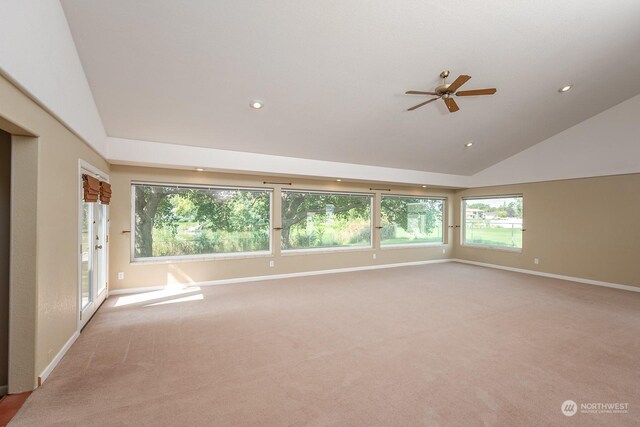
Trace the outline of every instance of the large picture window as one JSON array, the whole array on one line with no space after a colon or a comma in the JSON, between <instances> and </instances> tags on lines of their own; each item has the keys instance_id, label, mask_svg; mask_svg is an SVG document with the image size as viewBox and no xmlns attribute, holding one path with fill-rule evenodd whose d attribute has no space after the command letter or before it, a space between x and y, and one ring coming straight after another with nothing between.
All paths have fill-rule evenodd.
<instances>
[{"instance_id":1,"label":"large picture window","mask_svg":"<svg viewBox=\"0 0 640 427\"><path fill-rule=\"evenodd\" d=\"M288 191L282 191L282 232L281 244L283 250L348 247L371 247L371 215L372 195L364 194Z\"/></svg>"},{"instance_id":2,"label":"large picture window","mask_svg":"<svg viewBox=\"0 0 640 427\"><path fill-rule=\"evenodd\" d=\"M417 244L443 243L444 239L443 228L443 220L444 200L433 198L390 196L382 196L381 205L381 246L394 245Z\"/></svg>"},{"instance_id":3,"label":"large picture window","mask_svg":"<svg viewBox=\"0 0 640 427\"><path fill-rule=\"evenodd\" d=\"M523 215L523 197L519 195L508 196L477 198L463 198L463 218L464 222L463 243L465 245L510 249L522 249Z\"/></svg>"},{"instance_id":4,"label":"large picture window","mask_svg":"<svg viewBox=\"0 0 640 427\"><path fill-rule=\"evenodd\" d=\"M192 186L178 186L139 184L132 185L134 213L134 258L179 257L214 254L249 253L270 251L270 230L271 190L227 188L208 188Z\"/></svg>"}]
</instances>

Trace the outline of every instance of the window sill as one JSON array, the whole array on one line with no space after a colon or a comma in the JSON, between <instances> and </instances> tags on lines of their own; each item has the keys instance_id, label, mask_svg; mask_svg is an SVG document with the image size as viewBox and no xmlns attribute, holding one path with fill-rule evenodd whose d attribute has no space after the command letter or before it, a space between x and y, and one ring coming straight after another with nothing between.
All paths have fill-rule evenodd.
<instances>
[{"instance_id":1,"label":"window sill","mask_svg":"<svg viewBox=\"0 0 640 427\"><path fill-rule=\"evenodd\" d=\"M175 263L216 261L236 259L261 258L273 257L273 251L260 251L262 252L240 253L221 254L203 255L181 256L158 257L150 258L135 258L130 261L130 264L135 265L158 264L166 264Z\"/></svg>"},{"instance_id":2,"label":"window sill","mask_svg":"<svg viewBox=\"0 0 640 427\"><path fill-rule=\"evenodd\" d=\"M380 250L392 249L398 249L417 248L440 247L447 247L448 245L442 242L434 242L432 243L407 243L395 244L381 245Z\"/></svg>"},{"instance_id":3,"label":"window sill","mask_svg":"<svg viewBox=\"0 0 640 427\"><path fill-rule=\"evenodd\" d=\"M522 248L510 248L494 246L481 245L463 244L461 246L466 248L481 249L485 249L499 251L514 253L520 253L522 252Z\"/></svg>"},{"instance_id":4,"label":"window sill","mask_svg":"<svg viewBox=\"0 0 640 427\"><path fill-rule=\"evenodd\" d=\"M311 254L324 253L330 253L349 252L370 251L374 249L371 245L366 247L344 247L322 248L297 249L283 250L281 252L281 256L307 255Z\"/></svg>"}]
</instances>

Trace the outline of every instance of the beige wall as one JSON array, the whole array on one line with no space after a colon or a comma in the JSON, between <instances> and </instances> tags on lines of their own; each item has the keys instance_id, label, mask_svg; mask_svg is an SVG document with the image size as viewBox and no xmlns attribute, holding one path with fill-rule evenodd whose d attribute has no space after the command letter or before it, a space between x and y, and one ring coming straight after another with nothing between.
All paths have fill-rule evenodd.
<instances>
[{"instance_id":1,"label":"beige wall","mask_svg":"<svg viewBox=\"0 0 640 427\"><path fill-rule=\"evenodd\" d=\"M456 229L453 257L461 259L619 284L634 286L640 286L640 195L640 174L614 176L468 189L457 192L454 205L456 225L461 225L461 197L523 193L524 231L522 252L512 252L489 249L465 247L460 244L460 228ZM534 258L539 258L540 264L534 264Z\"/></svg>"},{"instance_id":2,"label":"beige wall","mask_svg":"<svg viewBox=\"0 0 640 427\"><path fill-rule=\"evenodd\" d=\"M78 307L78 234L79 158L107 172L109 168L107 162L81 140L4 78L0 76L0 117L29 131L38 138L14 137L13 170L17 178L14 183L13 213L18 220L12 226L12 287L15 291L11 298L12 303L10 392L33 388L39 376L77 329ZM35 306L35 312L31 313L28 304Z\"/></svg>"},{"instance_id":3,"label":"beige wall","mask_svg":"<svg viewBox=\"0 0 640 427\"><path fill-rule=\"evenodd\" d=\"M35 361L36 355L38 299L37 241L38 171L38 138L12 135L11 233L10 276L10 319L9 392L18 392L32 389L37 376Z\"/></svg>"},{"instance_id":4,"label":"beige wall","mask_svg":"<svg viewBox=\"0 0 640 427\"><path fill-rule=\"evenodd\" d=\"M344 191L369 191L370 184L341 183L298 179L268 178L257 176L210 173L112 165L111 181L114 187L114 197L111 205L110 268L110 290L114 290L249 277L451 258L455 258L568 276L640 287L640 264L635 260L640 252L640 234L635 222L640 211L640 174L567 180L462 190L454 192L447 190L435 191L412 187L393 187L393 193L439 196L448 197L446 225L461 225L461 198L469 196L524 194L524 246L521 252L466 247L460 244L460 228L447 232L446 245L410 248L380 249L378 233L374 233L374 249L290 254L281 254L276 243L272 255L251 257L165 262L132 262L130 250L132 234L121 232L131 230L131 181L262 187L264 181L293 181L291 188ZM268 186L274 188L274 198L279 197L280 186ZM118 271L125 273L125 280L117 280ZM280 212L273 213L275 227ZM278 242L280 237L275 231L273 241ZM275 261L275 267L268 267L271 260ZM534 264L533 258L539 258L540 264ZM381 192L375 192L377 201Z\"/></svg>"},{"instance_id":5,"label":"beige wall","mask_svg":"<svg viewBox=\"0 0 640 427\"><path fill-rule=\"evenodd\" d=\"M0 386L8 385L8 344L9 330L8 326L9 318L9 260L10 226L10 196L11 174L11 135L0 130Z\"/></svg>"},{"instance_id":6,"label":"beige wall","mask_svg":"<svg viewBox=\"0 0 640 427\"><path fill-rule=\"evenodd\" d=\"M357 184L351 183L307 180L296 178L280 178L162 169L113 165L110 176L113 190L113 196L110 208L110 290L156 286L178 283L202 282L225 279L368 266L449 258L451 250L450 238L446 237L447 244L443 245L408 248L379 249L379 234L374 232L374 249L362 249L296 254L281 254L278 246L279 232L273 231L273 255L236 258L220 258L196 261L152 262L131 262L131 233L122 232L132 230L131 217L131 181L261 187L274 188L274 200L279 198L281 186L263 185L263 181L292 182L293 186L284 186L288 189L354 191L375 193L376 199L380 197L380 191L370 191L371 184ZM418 187L407 187L391 186L394 194L407 194L452 197L454 192L447 190L435 191ZM280 215L278 203L274 203L273 226L277 228ZM117 280L118 271L125 273L125 280ZM272 259L276 266L268 267ZM374 185L378 187L390 188L383 185ZM377 259L372 259L375 252Z\"/></svg>"}]
</instances>

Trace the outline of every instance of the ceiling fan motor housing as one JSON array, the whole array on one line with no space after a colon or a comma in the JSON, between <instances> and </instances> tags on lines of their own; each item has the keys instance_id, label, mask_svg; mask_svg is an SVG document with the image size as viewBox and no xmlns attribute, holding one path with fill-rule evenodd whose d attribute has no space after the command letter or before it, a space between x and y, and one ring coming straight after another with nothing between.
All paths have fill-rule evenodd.
<instances>
[{"instance_id":1,"label":"ceiling fan motor housing","mask_svg":"<svg viewBox=\"0 0 640 427\"><path fill-rule=\"evenodd\" d=\"M444 84L437 87L436 86L435 92L439 95L441 96L451 94L454 92L448 90L450 84Z\"/></svg>"}]
</instances>

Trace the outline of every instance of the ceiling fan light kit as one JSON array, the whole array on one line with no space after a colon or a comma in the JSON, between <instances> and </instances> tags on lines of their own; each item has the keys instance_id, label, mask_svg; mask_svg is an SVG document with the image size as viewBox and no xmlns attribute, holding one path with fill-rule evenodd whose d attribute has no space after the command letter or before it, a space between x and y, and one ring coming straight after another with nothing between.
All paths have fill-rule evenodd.
<instances>
[{"instance_id":1,"label":"ceiling fan light kit","mask_svg":"<svg viewBox=\"0 0 640 427\"><path fill-rule=\"evenodd\" d=\"M431 95L436 97L407 109L411 111L442 98L449 112L455 112L459 110L459 107L451 95L463 96L492 95L496 93L496 89L492 88L463 91L458 92L458 89L469 80L472 76L465 75L461 75L451 83L447 84L446 80L450 73L447 69L439 74L443 81L443 83L435 88L434 92L416 91L408 91L404 94L415 95Z\"/></svg>"}]
</instances>

